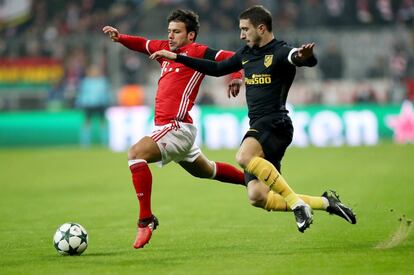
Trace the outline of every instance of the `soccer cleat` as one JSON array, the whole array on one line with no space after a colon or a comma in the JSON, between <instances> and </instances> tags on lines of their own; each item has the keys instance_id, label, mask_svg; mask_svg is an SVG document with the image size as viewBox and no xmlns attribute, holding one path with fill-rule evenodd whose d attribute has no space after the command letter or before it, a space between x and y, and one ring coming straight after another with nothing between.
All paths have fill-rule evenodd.
<instances>
[{"instance_id":1,"label":"soccer cleat","mask_svg":"<svg viewBox=\"0 0 414 275\"><path fill-rule=\"evenodd\" d=\"M300 205L294 208L293 212L295 216L297 226L299 231L302 233L308 228L313 221L312 216L312 210L309 205L305 204L304 205Z\"/></svg>"},{"instance_id":2,"label":"soccer cleat","mask_svg":"<svg viewBox=\"0 0 414 275\"><path fill-rule=\"evenodd\" d=\"M322 195L322 197L324 197L328 200L329 204L329 205L326 210L329 214L333 215L333 214L338 216L341 217L347 221L352 224L356 224L356 217L355 213L353 213L352 209L343 204L339 199L339 196L335 191L331 190L329 195L327 190Z\"/></svg>"},{"instance_id":3,"label":"soccer cleat","mask_svg":"<svg viewBox=\"0 0 414 275\"><path fill-rule=\"evenodd\" d=\"M153 215L150 219L140 220L138 223L138 227L137 234L133 247L136 249L143 248L149 241L151 239L152 233L157 227L159 224L158 219L154 216Z\"/></svg>"}]
</instances>

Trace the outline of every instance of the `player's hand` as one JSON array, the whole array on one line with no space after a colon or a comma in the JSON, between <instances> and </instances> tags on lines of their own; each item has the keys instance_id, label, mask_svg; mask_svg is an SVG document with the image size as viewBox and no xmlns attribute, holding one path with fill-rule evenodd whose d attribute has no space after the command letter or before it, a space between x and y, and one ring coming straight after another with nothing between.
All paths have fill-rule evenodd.
<instances>
[{"instance_id":1,"label":"player's hand","mask_svg":"<svg viewBox=\"0 0 414 275\"><path fill-rule=\"evenodd\" d=\"M302 60L305 60L314 55L313 52L314 46L315 48L315 43L309 43L301 46L298 51L297 57Z\"/></svg>"},{"instance_id":2,"label":"player's hand","mask_svg":"<svg viewBox=\"0 0 414 275\"><path fill-rule=\"evenodd\" d=\"M111 26L106 26L101 30L106 34L108 34L112 41L117 42L119 41L119 37L120 35L119 31L115 28Z\"/></svg>"},{"instance_id":3,"label":"player's hand","mask_svg":"<svg viewBox=\"0 0 414 275\"><path fill-rule=\"evenodd\" d=\"M241 85L242 85L243 81L240 79L232 79L229 83L228 87L228 91L227 92L228 98L231 98L231 96L235 97L239 94Z\"/></svg>"},{"instance_id":4,"label":"player's hand","mask_svg":"<svg viewBox=\"0 0 414 275\"><path fill-rule=\"evenodd\" d=\"M171 60L176 60L177 56L177 54L166 50L160 50L156 52L155 52L148 57L153 60L160 58L165 58Z\"/></svg>"}]
</instances>

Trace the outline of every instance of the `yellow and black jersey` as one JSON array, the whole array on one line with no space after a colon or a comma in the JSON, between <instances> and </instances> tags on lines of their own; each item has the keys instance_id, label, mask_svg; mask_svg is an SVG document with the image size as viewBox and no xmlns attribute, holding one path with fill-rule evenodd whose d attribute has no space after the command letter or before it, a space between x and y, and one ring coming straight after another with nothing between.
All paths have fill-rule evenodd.
<instances>
[{"instance_id":1,"label":"yellow and black jersey","mask_svg":"<svg viewBox=\"0 0 414 275\"><path fill-rule=\"evenodd\" d=\"M299 61L296 57L297 49L290 46L284 41L274 39L263 47L255 47L251 48L246 46L237 51L234 56L226 60L219 62L190 58L182 55L177 56L177 61L208 75L219 76L225 75L231 72L237 71L243 68L245 76L246 96L250 121L251 126L257 120L266 116L282 116L288 113L285 106L288 93L296 73L296 66L312 66L316 65L317 61L315 57L310 58L304 62Z\"/></svg>"},{"instance_id":2,"label":"yellow and black jersey","mask_svg":"<svg viewBox=\"0 0 414 275\"><path fill-rule=\"evenodd\" d=\"M288 61L288 55L294 49L282 41L274 40L265 46L260 48L245 46L240 52L243 67L245 74L246 96L249 112L249 116L251 123L260 118L267 115L279 113L287 113L285 106L289 89L295 76L296 70L295 66Z\"/></svg>"}]
</instances>

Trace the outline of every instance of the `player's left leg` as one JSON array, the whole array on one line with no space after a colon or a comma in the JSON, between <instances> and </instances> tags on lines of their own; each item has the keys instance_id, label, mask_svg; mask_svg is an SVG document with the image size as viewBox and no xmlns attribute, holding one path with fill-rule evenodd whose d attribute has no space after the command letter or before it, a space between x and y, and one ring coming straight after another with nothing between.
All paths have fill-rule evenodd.
<instances>
[{"instance_id":1,"label":"player's left leg","mask_svg":"<svg viewBox=\"0 0 414 275\"><path fill-rule=\"evenodd\" d=\"M198 155L194 161L185 160L178 162L182 167L193 176L201 178L208 178L217 180L223 182L235 184L240 185L245 185L244 179L244 175L242 171L231 165L226 163L214 161L210 161L200 150Z\"/></svg>"},{"instance_id":2,"label":"player's left leg","mask_svg":"<svg viewBox=\"0 0 414 275\"><path fill-rule=\"evenodd\" d=\"M138 249L144 247L149 241L151 239L152 233L158 225L158 221L152 212L151 207L152 179L152 175L148 165L149 163L161 160L161 153L157 144L151 137L147 136L141 139L128 150L128 162L132 177L132 181L139 204L139 213L137 233L133 246Z\"/></svg>"},{"instance_id":3,"label":"player's left leg","mask_svg":"<svg viewBox=\"0 0 414 275\"><path fill-rule=\"evenodd\" d=\"M259 179L262 182L266 184L269 188L282 196L293 211L298 229L302 233L308 228L313 221L311 207L298 197L298 196L287 183L273 164L269 161L265 159L262 147L258 140L253 137L248 137L244 139L236 157L238 162L245 170L250 177Z\"/></svg>"},{"instance_id":4,"label":"player's left leg","mask_svg":"<svg viewBox=\"0 0 414 275\"><path fill-rule=\"evenodd\" d=\"M297 195L287 183L278 170L272 163L264 158L264 153L261 145L257 139L253 137L248 137L244 139L236 157L238 162L245 170L245 171L258 179L265 184L272 190L281 195L292 209L303 203Z\"/></svg>"},{"instance_id":5,"label":"player's left leg","mask_svg":"<svg viewBox=\"0 0 414 275\"><path fill-rule=\"evenodd\" d=\"M344 219L351 224L356 224L356 216L352 209L341 202L338 195L333 191L328 192L324 192L321 197L298 194L299 197L314 210L319 210L328 212L329 214L336 215ZM262 208L268 211L292 211L282 196L272 191L263 183L257 180L253 180L249 182L247 187L249 199L251 204L257 207Z\"/></svg>"}]
</instances>

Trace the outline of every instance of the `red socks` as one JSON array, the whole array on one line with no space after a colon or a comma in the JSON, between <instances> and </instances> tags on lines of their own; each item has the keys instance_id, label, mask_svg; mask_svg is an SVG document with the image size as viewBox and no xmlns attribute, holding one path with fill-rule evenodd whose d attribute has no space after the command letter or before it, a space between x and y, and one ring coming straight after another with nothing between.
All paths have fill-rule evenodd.
<instances>
[{"instance_id":1,"label":"red socks","mask_svg":"<svg viewBox=\"0 0 414 275\"><path fill-rule=\"evenodd\" d=\"M132 175L132 179L136 194L139 201L140 210L139 215L139 219L141 220L152 217L151 204L152 177L152 175L147 163L145 160L130 160L129 165Z\"/></svg>"},{"instance_id":2,"label":"red socks","mask_svg":"<svg viewBox=\"0 0 414 275\"><path fill-rule=\"evenodd\" d=\"M230 183L242 185L245 185L244 174L242 171L227 163L215 162L216 166L216 173L214 177L213 178L220 181Z\"/></svg>"},{"instance_id":3,"label":"red socks","mask_svg":"<svg viewBox=\"0 0 414 275\"><path fill-rule=\"evenodd\" d=\"M147 163L145 160L131 160L128 162L132 175L132 179L133 183L139 203L140 210L139 213L139 219L142 220L147 219L152 217L151 204L152 179L152 175ZM224 163L219 162L215 162L216 167L216 171L214 179L224 182L242 185L245 185L244 178L244 173L238 169L231 165Z\"/></svg>"}]
</instances>

